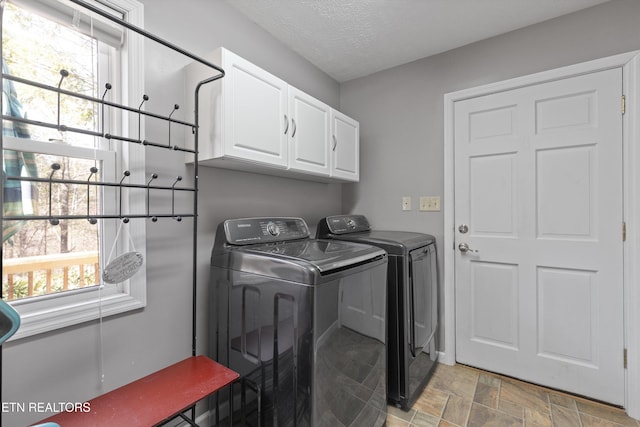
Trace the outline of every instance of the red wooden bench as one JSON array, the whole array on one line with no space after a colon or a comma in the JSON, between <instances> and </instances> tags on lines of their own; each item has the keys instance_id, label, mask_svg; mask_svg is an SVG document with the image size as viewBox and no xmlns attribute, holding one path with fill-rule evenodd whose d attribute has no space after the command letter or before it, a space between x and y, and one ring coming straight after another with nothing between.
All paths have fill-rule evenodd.
<instances>
[{"instance_id":1,"label":"red wooden bench","mask_svg":"<svg viewBox=\"0 0 640 427\"><path fill-rule=\"evenodd\" d=\"M190 409L200 400L216 392L239 379L239 374L223 366L204 356L194 356L109 392L88 401L89 412L61 412L39 422L54 422L64 427L149 427L161 425L177 417L181 417L192 425L196 425L194 421L187 418L183 413Z\"/></svg>"}]
</instances>

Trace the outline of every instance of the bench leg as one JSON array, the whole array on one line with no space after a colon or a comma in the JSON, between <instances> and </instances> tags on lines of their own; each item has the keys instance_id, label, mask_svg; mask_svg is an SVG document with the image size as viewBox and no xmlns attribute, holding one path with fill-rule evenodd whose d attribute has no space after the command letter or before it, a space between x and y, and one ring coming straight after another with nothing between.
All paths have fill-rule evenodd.
<instances>
[{"instance_id":1,"label":"bench leg","mask_svg":"<svg viewBox=\"0 0 640 427\"><path fill-rule=\"evenodd\" d=\"M233 411L234 413L233 406L234 397L233 392L233 387L235 383L235 382L230 384L230 390L229 409L229 427L233 427Z\"/></svg>"},{"instance_id":2,"label":"bench leg","mask_svg":"<svg viewBox=\"0 0 640 427\"><path fill-rule=\"evenodd\" d=\"M219 412L220 414L219 397L219 393L216 393L215 398L215 410L216 414L215 416L216 421L215 425L216 427L219 426L220 422L220 417Z\"/></svg>"},{"instance_id":3,"label":"bench leg","mask_svg":"<svg viewBox=\"0 0 640 427\"><path fill-rule=\"evenodd\" d=\"M242 409L242 427L246 426L245 411L246 413L246 396L245 386L249 388L256 393L257 405L257 427L261 427L262 418L261 409L261 393L262 387L254 382L247 379L243 378L242 383L242 395L241 399Z\"/></svg>"},{"instance_id":4,"label":"bench leg","mask_svg":"<svg viewBox=\"0 0 640 427\"><path fill-rule=\"evenodd\" d=\"M180 419L181 418L189 424L190 426L195 427L199 427L194 421L187 417L183 414L179 414Z\"/></svg>"},{"instance_id":5,"label":"bench leg","mask_svg":"<svg viewBox=\"0 0 640 427\"><path fill-rule=\"evenodd\" d=\"M246 379L242 377L241 384L241 425L242 427L246 426L246 413L245 415L246 409Z\"/></svg>"}]
</instances>

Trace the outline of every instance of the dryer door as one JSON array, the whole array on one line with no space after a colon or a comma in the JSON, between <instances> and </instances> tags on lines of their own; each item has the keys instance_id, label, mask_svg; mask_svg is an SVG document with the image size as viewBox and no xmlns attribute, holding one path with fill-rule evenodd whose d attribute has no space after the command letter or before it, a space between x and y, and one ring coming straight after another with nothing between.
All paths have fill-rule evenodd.
<instances>
[{"instance_id":1,"label":"dryer door","mask_svg":"<svg viewBox=\"0 0 640 427\"><path fill-rule=\"evenodd\" d=\"M437 326L437 284L434 245L429 245L415 250L410 253L409 280L409 299L410 307L409 311L410 345L411 354L415 358L427 345L434 337Z\"/></svg>"}]
</instances>

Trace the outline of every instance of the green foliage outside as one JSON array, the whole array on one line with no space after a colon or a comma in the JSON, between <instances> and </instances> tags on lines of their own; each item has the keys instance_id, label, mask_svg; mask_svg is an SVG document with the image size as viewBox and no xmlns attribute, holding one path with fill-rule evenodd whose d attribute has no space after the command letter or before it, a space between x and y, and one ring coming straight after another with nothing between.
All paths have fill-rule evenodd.
<instances>
[{"instance_id":1,"label":"green foliage outside","mask_svg":"<svg viewBox=\"0 0 640 427\"><path fill-rule=\"evenodd\" d=\"M60 81L60 70L67 70L70 75L63 80L61 87L71 91L97 97L98 44L95 39L79 33L68 22L62 25L18 8L8 2L5 6L2 29L3 33L3 56L12 75L56 87ZM26 221L24 227L3 245L3 259L40 255L99 250L99 227L83 220L60 221L58 226L51 226L48 221ZM64 184L53 184L50 195L48 184L38 184L38 199L33 214L49 215L49 199L52 206L52 215L85 215L100 212L100 196L97 187L92 187ZM24 84L14 83L20 101L27 113L27 118L54 124L58 121L58 98L56 93ZM98 106L91 102L63 95L60 99L60 123L70 127L91 130L98 130L100 117ZM84 160L46 154L37 154L38 176L48 177L51 172L51 163L61 164L61 169L56 172L55 178L74 180L87 180L92 166L101 166L92 160ZM30 125L29 130L32 139L57 144L92 147L96 142L94 137ZM87 267L84 284L79 284L80 276L77 265L69 270L69 289L95 284L93 266ZM25 277L15 275L14 280L14 295L21 297L27 296L28 283ZM35 272L34 295L46 294L46 276L44 272ZM63 288L62 270L55 270L52 279L52 292L60 292ZM7 277L3 274L3 295L7 295L8 284ZM92 179L100 179L99 174Z\"/></svg>"}]
</instances>

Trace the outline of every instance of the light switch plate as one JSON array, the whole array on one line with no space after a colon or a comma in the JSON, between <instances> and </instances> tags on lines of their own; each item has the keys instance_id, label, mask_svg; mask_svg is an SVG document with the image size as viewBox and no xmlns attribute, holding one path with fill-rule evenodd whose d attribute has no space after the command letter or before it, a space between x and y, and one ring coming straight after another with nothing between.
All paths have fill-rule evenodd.
<instances>
[{"instance_id":1,"label":"light switch plate","mask_svg":"<svg viewBox=\"0 0 640 427\"><path fill-rule=\"evenodd\" d=\"M419 211L440 211L440 196L421 196L420 200Z\"/></svg>"}]
</instances>

